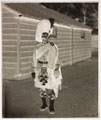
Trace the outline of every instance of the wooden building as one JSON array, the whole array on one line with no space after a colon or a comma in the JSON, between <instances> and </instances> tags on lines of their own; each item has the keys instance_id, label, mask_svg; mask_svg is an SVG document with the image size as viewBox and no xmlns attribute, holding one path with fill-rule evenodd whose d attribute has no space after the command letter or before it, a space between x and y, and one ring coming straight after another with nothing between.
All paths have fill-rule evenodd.
<instances>
[{"instance_id":1,"label":"wooden building","mask_svg":"<svg viewBox=\"0 0 101 120\"><path fill-rule=\"evenodd\" d=\"M50 17L54 18L56 22L55 25L57 28L57 38L52 38L51 41L55 42L59 48L59 56L63 64L63 66L68 65L72 65L72 64L86 59L91 57L91 30L89 27L82 24L74 20L69 17L59 13L53 10L46 8L40 4L34 3L9 3L5 4L2 4L2 39L2 47L3 55L3 78L6 79L15 79L19 80L31 77L30 72L31 74L31 59L32 61L33 50L36 44L38 44L35 40L35 32L37 24L41 19L50 18Z\"/></svg>"}]
</instances>

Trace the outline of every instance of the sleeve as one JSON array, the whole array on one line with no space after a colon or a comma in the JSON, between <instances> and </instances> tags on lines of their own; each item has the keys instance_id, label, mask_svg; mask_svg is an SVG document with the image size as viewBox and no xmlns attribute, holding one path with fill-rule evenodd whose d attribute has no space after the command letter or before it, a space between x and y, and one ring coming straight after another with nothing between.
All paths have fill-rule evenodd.
<instances>
[{"instance_id":1,"label":"sleeve","mask_svg":"<svg viewBox=\"0 0 101 120\"><path fill-rule=\"evenodd\" d=\"M62 63L58 57L55 69L58 70L60 69L58 68L61 68Z\"/></svg>"}]
</instances>

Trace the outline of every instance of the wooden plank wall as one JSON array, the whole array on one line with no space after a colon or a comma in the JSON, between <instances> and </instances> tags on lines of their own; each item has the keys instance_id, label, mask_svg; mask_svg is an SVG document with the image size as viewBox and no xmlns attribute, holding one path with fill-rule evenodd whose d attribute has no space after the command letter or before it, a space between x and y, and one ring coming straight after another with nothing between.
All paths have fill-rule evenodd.
<instances>
[{"instance_id":1,"label":"wooden plank wall","mask_svg":"<svg viewBox=\"0 0 101 120\"><path fill-rule=\"evenodd\" d=\"M20 46L21 44L20 49L20 55L21 53L20 57L21 65L21 69L22 77L25 78L28 76L31 76L31 68L32 60L33 52L34 48L37 43L35 40L35 32L37 23L31 21L27 21L23 19L21 19L20 26Z\"/></svg>"},{"instance_id":2,"label":"wooden plank wall","mask_svg":"<svg viewBox=\"0 0 101 120\"><path fill-rule=\"evenodd\" d=\"M35 32L37 24L37 23L31 21L27 21L23 19L22 18L20 25L20 33L21 55L20 60L21 58L21 71L23 78L26 78L26 76L30 76L31 70L31 65L33 52L34 48L37 43L35 40ZM70 29L59 27L57 29L58 34L57 32L57 38L49 40L52 42L55 42L59 48L59 57L61 60L63 64L64 65L71 64L71 40Z\"/></svg>"},{"instance_id":3,"label":"wooden plank wall","mask_svg":"<svg viewBox=\"0 0 101 120\"><path fill-rule=\"evenodd\" d=\"M20 75L19 79L24 79L32 76L30 74L31 72L31 67L33 51L36 44L38 44L35 40L35 33L36 27L38 22L36 22L33 20L29 18L27 19L25 19L21 17L18 19L17 19L15 14L3 8L3 15L2 13L3 19L3 61L3 68L4 78L12 79L14 75L21 73L21 77ZM78 29L73 29L73 30L70 28L61 26L57 26L57 38L51 38L50 41L56 43L59 49L59 57L62 62L63 66L68 65L72 65L70 64L75 63L86 59L90 57L91 57L91 33L88 31L85 32L85 39L83 39L79 36L81 36L81 31ZM19 25L19 30L18 27L18 23Z\"/></svg>"},{"instance_id":4,"label":"wooden plank wall","mask_svg":"<svg viewBox=\"0 0 101 120\"><path fill-rule=\"evenodd\" d=\"M2 8L2 55L3 61L2 59L3 63L3 78L12 79L14 75L18 74L17 73L17 68L18 70L17 65L17 19L15 19L16 15L13 13L9 11L5 8Z\"/></svg>"},{"instance_id":5,"label":"wooden plank wall","mask_svg":"<svg viewBox=\"0 0 101 120\"><path fill-rule=\"evenodd\" d=\"M62 63L62 66L69 65L73 64L72 63L72 54L71 56L72 52L71 49L72 51L72 44L71 40L72 40L71 32L71 28L59 27L57 27L57 38L53 39L55 38L51 39L52 42L56 43L57 47L58 45L59 51L59 57Z\"/></svg>"},{"instance_id":6,"label":"wooden plank wall","mask_svg":"<svg viewBox=\"0 0 101 120\"><path fill-rule=\"evenodd\" d=\"M75 29L73 31L73 63L75 63L86 59L91 57L91 32L89 31L85 31L85 38L81 38L81 30Z\"/></svg>"}]
</instances>

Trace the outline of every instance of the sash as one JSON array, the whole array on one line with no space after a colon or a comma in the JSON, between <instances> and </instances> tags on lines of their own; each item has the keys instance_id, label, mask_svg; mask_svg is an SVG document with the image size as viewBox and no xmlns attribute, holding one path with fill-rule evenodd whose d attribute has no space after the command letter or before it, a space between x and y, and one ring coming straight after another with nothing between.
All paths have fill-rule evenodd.
<instances>
[{"instance_id":1,"label":"sash","mask_svg":"<svg viewBox=\"0 0 101 120\"><path fill-rule=\"evenodd\" d=\"M46 44L37 49L36 50L36 59L38 60L39 59L46 54L48 54L46 56L48 63L47 67L51 69L55 69L55 66L57 62L58 55L58 51L56 47L54 46L56 45L52 46L51 46L49 42L48 44Z\"/></svg>"},{"instance_id":2,"label":"sash","mask_svg":"<svg viewBox=\"0 0 101 120\"><path fill-rule=\"evenodd\" d=\"M39 59L43 56L45 56L43 55L47 52L49 52L49 44L47 44L42 46L36 50L36 58Z\"/></svg>"}]
</instances>

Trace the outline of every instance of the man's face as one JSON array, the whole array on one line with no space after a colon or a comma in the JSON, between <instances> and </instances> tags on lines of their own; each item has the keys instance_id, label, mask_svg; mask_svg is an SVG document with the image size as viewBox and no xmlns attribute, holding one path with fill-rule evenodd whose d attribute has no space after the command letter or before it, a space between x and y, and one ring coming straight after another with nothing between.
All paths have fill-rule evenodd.
<instances>
[{"instance_id":1,"label":"man's face","mask_svg":"<svg viewBox=\"0 0 101 120\"><path fill-rule=\"evenodd\" d=\"M42 42L44 43L48 42L48 33L42 33Z\"/></svg>"}]
</instances>

